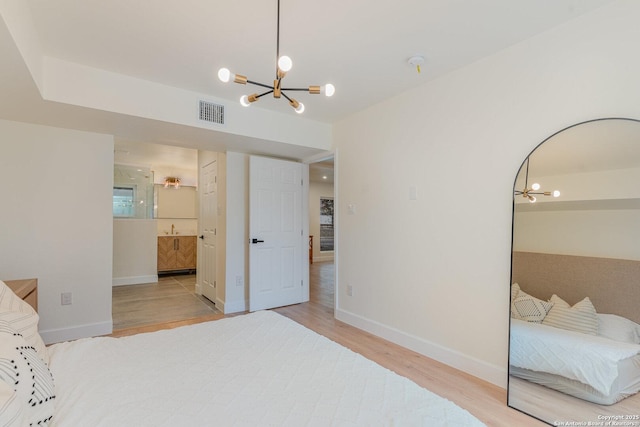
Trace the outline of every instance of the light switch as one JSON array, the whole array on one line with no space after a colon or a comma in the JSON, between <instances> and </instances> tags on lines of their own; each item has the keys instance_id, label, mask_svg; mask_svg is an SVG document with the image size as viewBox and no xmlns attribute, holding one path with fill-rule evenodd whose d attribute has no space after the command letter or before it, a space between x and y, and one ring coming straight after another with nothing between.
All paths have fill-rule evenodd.
<instances>
[{"instance_id":1,"label":"light switch","mask_svg":"<svg viewBox=\"0 0 640 427\"><path fill-rule=\"evenodd\" d=\"M348 214L350 215L354 215L356 212L356 205L352 203L348 204Z\"/></svg>"},{"instance_id":2,"label":"light switch","mask_svg":"<svg viewBox=\"0 0 640 427\"><path fill-rule=\"evenodd\" d=\"M416 186L410 186L409 191L409 200L417 200L417 190Z\"/></svg>"}]
</instances>

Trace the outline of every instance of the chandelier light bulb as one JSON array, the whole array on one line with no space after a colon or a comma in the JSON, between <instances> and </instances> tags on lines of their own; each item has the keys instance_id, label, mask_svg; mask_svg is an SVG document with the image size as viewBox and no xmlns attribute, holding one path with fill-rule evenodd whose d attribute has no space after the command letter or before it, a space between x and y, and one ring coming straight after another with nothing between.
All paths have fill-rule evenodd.
<instances>
[{"instance_id":1,"label":"chandelier light bulb","mask_svg":"<svg viewBox=\"0 0 640 427\"><path fill-rule=\"evenodd\" d=\"M230 81L231 75L231 73L229 69L225 68L220 68L218 72L218 77L221 81L226 83Z\"/></svg>"},{"instance_id":2,"label":"chandelier light bulb","mask_svg":"<svg viewBox=\"0 0 640 427\"><path fill-rule=\"evenodd\" d=\"M248 96L246 95L242 95L240 99L240 104L245 107L249 107L251 104L248 99Z\"/></svg>"},{"instance_id":3,"label":"chandelier light bulb","mask_svg":"<svg viewBox=\"0 0 640 427\"><path fill-rule=\"evenodd\" d=\"M556 190L554 190L553 193L553 197L559 197L560 195L560 191Z\"/></svg>"},{"instance_id":4,"label":"chandelier light bulb","mask_svg":"<svg viewBox=\"0 0 640 427\"><path fill-rule=\"evenodd\" d=\"M532 184L532 188L534 191L538 191L540 188L540 184L536 183L534 183Z\"/></svg>"},{"instance_id":5,"label":"chandelier light bulb","mask_svg":"<svg viewBox=\"0 0 640 427\"><path fill-rule=\"evenodd\" d=\"M291 58L285 55L282 55L278 60L278 67L281 71L286 72L290 71L292 67L292 62Z\"/></svg>"},{"instance_id":6,"label":"chandelier light bulb","mask_svg":"<svg viewBox=\"0 0 640 427\"><path fill-rule=\"evenodd\" d=\"M325 96L329 97L333 96L335 92L335 88L333 84L329 83L323 87L323 88Z\"/></svg>"},{"instance_id":7,"label":"chandelier light bulb","mask_svg":"<svg viewBox=\"0 0 640 427\"><path fill-rule=\"evenodd\" d=\"M299 103L298 107L295 108L295 112L299 114L302 114L304 112L305 108L304 104L303 103Z\"/></svg>"},{"instance_id":8,"label":"chandelier light bulb","mask_svg":"<svg viewBox=\"0 0 640 427\"><path fill-rule=\"evenodd\" d=\"M530 203L535 203L537 199L536 198L535 196L531 196L531 194L528 198Z\"/></svg>"}]
</instances>

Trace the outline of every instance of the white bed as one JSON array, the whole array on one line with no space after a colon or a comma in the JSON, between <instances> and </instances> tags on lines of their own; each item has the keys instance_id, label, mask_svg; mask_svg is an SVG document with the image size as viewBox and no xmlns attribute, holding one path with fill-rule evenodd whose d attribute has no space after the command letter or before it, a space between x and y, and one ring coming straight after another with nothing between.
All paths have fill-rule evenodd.
<instances>
[{"instance_id":1,"label":"white bed","mask_svg":"<svg viewBox=\"0 0 640 427\"><path fill-rule=\"evenodd\" d=\"M57 344L48 348L49 366L55 386L55 398L43 404L54 408L52 418L44 423L57 427L105 426L294 426L483 426L481 422L463 409L404 378L274 312L264 311L221 320L122 338L99 337ZM2 406L0 389L0 411Z\"/></svg>"},{"instance_id":2,"label":"white bed","mask_svg":"<svg viewBox=\"0 0 640 427\"><path fill-rule=\"evenodd\" d=\"M636 393L640 390L640 345L618 341L596 335L591 335L511 318L510 359L510 374L527 380L597 404L610 405Z\"/></svg>"}]
</instances>

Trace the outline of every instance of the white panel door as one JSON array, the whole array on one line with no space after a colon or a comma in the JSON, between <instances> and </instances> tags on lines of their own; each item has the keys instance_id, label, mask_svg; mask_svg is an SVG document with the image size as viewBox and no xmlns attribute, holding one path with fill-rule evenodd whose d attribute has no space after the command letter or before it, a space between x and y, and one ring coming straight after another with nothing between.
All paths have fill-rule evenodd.
<instances>
[{"instance_id":1,"label":"white panel door","mask_svg":"<svg viewBox=\"0 0 640 427\"><path fill-rule=\"evenodd\" d=\"M250 311L254 311L303 302L303 291L302 269L303 257L302 176L303 165L299 163L254 156L250 156L250 251L249 303Z\"/></svg>"},{"instance_id":2,"label":"white panel door","mask_svg":"<svg viewBox=\"0 0 640 427\"><path fill-rule=\"evenodd\" d=\"M200 190L201 188L199 225L200 233L200 250L198 256L198 283L200 283L202 295L215 303L217 301L216 288L216 243L217 211L217 162L213 161L202 166L200 172Z\"/></svg>"}]
</instances>

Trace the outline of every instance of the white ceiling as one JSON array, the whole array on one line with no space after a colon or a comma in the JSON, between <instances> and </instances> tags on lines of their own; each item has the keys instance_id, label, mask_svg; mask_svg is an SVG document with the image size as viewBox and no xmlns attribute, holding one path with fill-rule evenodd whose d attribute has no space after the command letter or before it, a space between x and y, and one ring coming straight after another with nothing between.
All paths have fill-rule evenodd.
<instances>
[{"instance_id":1,"label":"white ceiling","mask_svg":"<svg viewBox=\"0 0 640 427\"><path fill-rule=\"evenodd\" d=\"M330 98L298 92L294 95L306 105L305 118L331 124L371 105L439 77L609 3L614 0L398 0L391 2L364 0L337 1L281 0L280 52L292 57L295 64L284 80L285 87L303 87L330 82L336 86L336 95ZM220 82L216 76L218 68L225 66L256 81L271 83L275 68L276 0L180 0L8 0L25 2L30 9L36 33L45 55L237 102L241 95L255 92L254 88ZM155 145L159 140L190 148L212 147L210 131L76 106L42 101L6 27L0 25L0 118L113 134L116 138L116 162L161 165L181 169L193 153ZM213 148L223 152L231 143L235 151L303 159L315 153L307 148L227 135L227 140ZM250 108L265 108L296 115L285 100L265 97ZM420 73L406 62L415 53L427 58ZM124 159L119 151L129 151Z\"/></svg>"},{"instance_id":2,"label":"white ceiling","mask_svg":"<svg viewBox=\"0 0 640 427\"><path fill-rule=\"evenodd\" d=\"M640 122L633 120L610 119L591 121L568 128L550 137L530 155L530 174L541 176L563 175L620 169L631 169L640 168Z\"/></svg>"},{"instance_id":3,"label":"white ceiling","mask_svg":"<svg viewBox=\"0 0 640 427\"><path fill-rule=\"evenodd\" d=\"M285 78L283 87L299 87L330 82L336 86L336 95L329 99L302 93L295 94L306 106L305 117L318 121L331 122L531 37L606 3L611 0L407 0L385 1L357 0L281 0L280 53L292 56L294 67ZM277 0L134 0L24 0L28 3L45 54L69 61L219 97L237 102L241 95L255 92L255 88L223 83L216 78L217 70L224 66L253 80L270 84L275 74ZM293 113L287 102L266 97L255 106ZM425 55L426 61L420 74L406 62L414 54Z\"/></svg>"}]
</instances>

